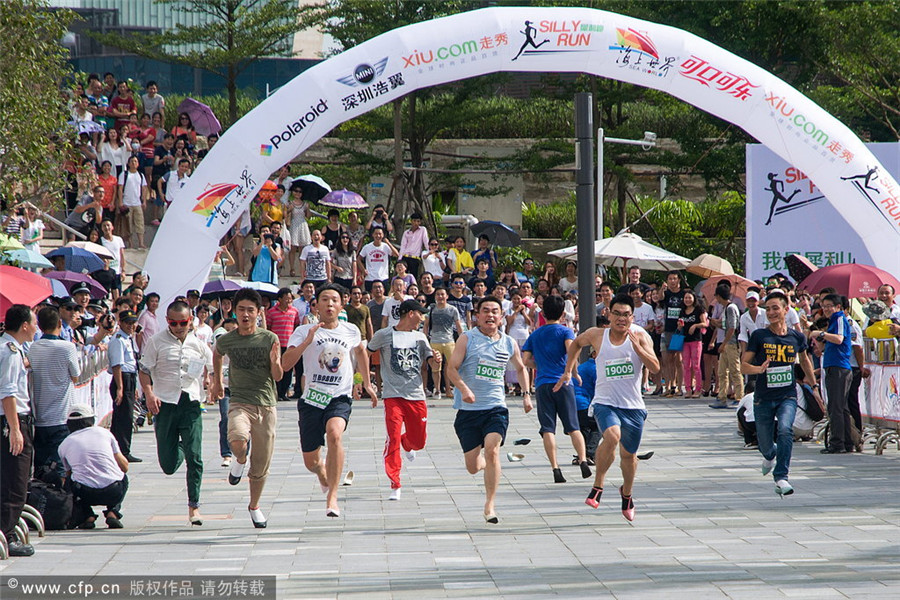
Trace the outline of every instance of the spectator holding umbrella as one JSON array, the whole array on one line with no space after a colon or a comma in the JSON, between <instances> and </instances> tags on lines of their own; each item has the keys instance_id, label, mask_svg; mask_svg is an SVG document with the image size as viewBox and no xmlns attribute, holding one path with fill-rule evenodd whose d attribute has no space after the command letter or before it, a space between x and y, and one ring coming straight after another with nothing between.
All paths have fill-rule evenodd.
<instances>
[{"instance_id":1,"label":"spectator holding umbrella","mask_svg":"<svg viewBox=\"0 0 900 600\"><path fill-rule=\"evenodd\" d=\"M180 112L177 124L171 129L170 133L176 138L184 135L192 146L196 144L197 134L194 128L190 115L185 112Z\"/></svg>"}]
</instances>

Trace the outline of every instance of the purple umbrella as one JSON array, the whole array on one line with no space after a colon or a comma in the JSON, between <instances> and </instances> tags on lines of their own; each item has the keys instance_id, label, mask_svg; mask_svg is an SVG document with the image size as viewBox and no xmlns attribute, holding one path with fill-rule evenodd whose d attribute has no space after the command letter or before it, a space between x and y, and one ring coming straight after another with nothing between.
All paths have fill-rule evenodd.
<instances>
[{"instance_id":1,"label":"purple umbrella","mask_svg":"<svg viewBox=\"0 0 900 600\"><path fill-rule=\"evenodd\" d=\"M99 283L88 275L83 274L70 271L51 271L44 274L46 278L60 280L66 287L69 292L73 286L78 283L86 283L90 288L91 299L97 299L104 298L107 294L107 290Z\"/></svg>"},{"instance_id":2,"label":"purple umbrella","mask_svg":"<svg viewBox=\"0 0 900 600\"><path fill-rule=\"evenodd\" d=\"M359 194L346 189L342 189L337 191L333 191L327 194L319 201L319 205L341 209L357 209L368 208L369 206L363 197Z\"/></svg>"},{"instance_id":3,"label":"purple umbrella","mask_svg":"<svg viewBox=\"0 0 900 600\"><path fill-rule=\"evenodd\" d=\"M242 286L230 280L214 280L205 284L201 294L201 299L210 299L222 297L229 297L233 296L235 292L241 289Z\"/></svg>"},{"instance_id":4,"label":"purple umbrella","mask_svg":"<svg viewBox=\"0 0 900 600\"><path fill-rule=\"evenodd\" d=\"M194 129L199 135L208 136L213 133L218 133L222 130L220 123L210 107L192 98L187 98L180 103L177 109L179 113L186 113L190 116Z\"/></svg>"}]
</instances>

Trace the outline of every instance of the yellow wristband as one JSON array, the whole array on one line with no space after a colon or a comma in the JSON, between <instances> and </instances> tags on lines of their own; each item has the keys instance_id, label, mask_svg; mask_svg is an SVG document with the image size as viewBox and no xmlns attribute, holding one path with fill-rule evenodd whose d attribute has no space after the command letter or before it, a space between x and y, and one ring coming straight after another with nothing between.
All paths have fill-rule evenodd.
<instances>
[{"instance_id":1,"label":"yellow wristband","mask_svg":"<svg viewBox=\"0 0 900 600\"><path fill-rule=\"evenodd\" d=\"M356 384L362 384L363 380L362 376L359 372L353 374L353 383Z\"/></svg>"}]
</instances>

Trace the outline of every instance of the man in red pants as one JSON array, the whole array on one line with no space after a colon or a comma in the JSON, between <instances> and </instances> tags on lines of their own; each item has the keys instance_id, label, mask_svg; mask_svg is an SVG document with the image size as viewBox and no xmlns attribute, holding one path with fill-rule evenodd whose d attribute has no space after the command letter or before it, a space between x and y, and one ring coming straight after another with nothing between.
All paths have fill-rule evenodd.
<instances>
[{"instance_id":1,"label":"man in red pants","mask_svg":"<svg viewBox=\"0 0 900 600\"><path fill-rule=\"evenodd\" d=\"M423 373L428 368L427 361L434 361L436 370L440 369L441 354L433 352L426 336L417 329L422 325L424 309L416 300L404 300L399 307L400 320L397 325L379 330L367 344L370 352L383 351L380 365L383 384L382 393L385 410L385 418L388 437L385 445L384 460L386 473L391 483L390 500L399 500L401 491L400 472L402 461L400 451L401 445L409 462L415 460L416 452L424 448L426 440L427 407L423 381Z\"/></svg>"}]
</instances>

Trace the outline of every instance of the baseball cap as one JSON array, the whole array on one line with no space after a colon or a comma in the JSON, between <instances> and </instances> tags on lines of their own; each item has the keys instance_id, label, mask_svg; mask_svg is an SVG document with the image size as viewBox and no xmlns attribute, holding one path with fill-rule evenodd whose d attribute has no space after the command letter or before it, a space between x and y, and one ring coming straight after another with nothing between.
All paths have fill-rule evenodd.
<instances>
[{"instance_id":1,"label":"baseball cap","mask_svg":"<svg viewBox=\"0 0 900 600\"><path fill-rule=\"evenodd\" d=\"M75 294L84 292L90 294L91 290L90 286L84 282L79 282L70 289L70 294L74 296Z\"/></svg>"},{"instance_id":2,"label":"baseball cap","mask_svg":"<svg viewBox=\"0 0 900 600\"><path fill-rule=\"evenodd\" d=\"M91 417L95 417L95 414L93 410L89 405L81 404L76 404L71 407L68 413L68 420L72 420Z\"/></svg>"},{"instance_id":3,"label":"baseball cap","mask_svg":"<svg viewBox=\"0 0 900 600\"><path fill-rule=\"evenodd\" d=\"M417 301L412 299L407 299L402 302L398 308L398 312L401 316L406 314L413 310L416 310L422 313L426 312L425 308Z\"/></svg>"},{"instance_id":4,"label":"baseball cap","mask_svg":"<svg viewBox=\"0 0 900 600\"><path fill-rule=\"evenodd\" d=\"M132 311L127 309L118 313L118 318L120 322L134 322L138 320L138 316Z\"/></svg>"},{"instance_id":5,"label":"baseball cap","mask_svg":"<svg viewBox=\"0 0 900 600\"><path fill-rule=\"evenodd\" d=\"M754 291L748 291L745 297L745 300L748 300L753 299L759 301L760 297L758 293Z\"/></svg>"}]
</instances>

